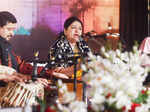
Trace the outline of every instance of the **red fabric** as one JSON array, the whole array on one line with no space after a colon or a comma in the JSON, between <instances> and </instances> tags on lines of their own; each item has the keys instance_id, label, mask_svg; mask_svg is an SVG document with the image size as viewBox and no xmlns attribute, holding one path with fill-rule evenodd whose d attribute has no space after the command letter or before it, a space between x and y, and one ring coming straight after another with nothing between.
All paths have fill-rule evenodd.
<instances>
[{"instance_id":1,"label":"red fabric","mask_svg":"<svg viewBox=\"0 0 150 112\"><path fill-rule=\"evenodd\" d=\"M32 74L33 68L33 66L29 63L28 63L23 60L21 60L21 57L16 55L15 54L14 52L13 55L14 55L19 66L19 72L23 74ZM40 73L43 68L44 67L39 66L41 67L38 67L38 74L40 74ZM7 66L11 67L12 63L11 65L11 61L10 56L8 56L9 64L8 62L9 65ZM51 70L48 70L47 69L46 74L51 75L52 71L51 73ZM1 63L1 58L0 60L0 65Z\"/></svg>"},{"instance_id":2,"label":"red fabric","mask_svg":"<svg viewBox=\"0 0 150 112\"><path fill-rule=\"evenodd\" d=\"M142 106L140 104L134 103L133 103L131 107L131 110L127 111L130 112L135 112L136 107Z\"/></svg>"},{"instance_id":3,"label":"red fabric","mask_svg":"<svg viewBox=\"0 0 150 112\"><path fill-rule=\"evenodd\" d=\"M110 93L108 93L106 97L107 99L111 96L113 95Z\"/></svg>"},{"instance_id":4,"label":"red fabric","mask_svg":"<svg viewBox=\"0 0 150 112\"><path fill-rule=\"evenodd\" d=\"M23 61L20 65L19 67L20 73L25 74L32 74L33 68L33 66L31 64L27 63L26 63ZM41 70L42 72L43 67L39 66L37 70L38 74L40 74ZM47 70L46 73L46 74L51 75L52 71L51 73L51 70Z\"/></svg>"},{"instance_id":5,"label":"red fabric","mask_svg":"<svg viewBox=\"0 0 150 112\"><path fill-rule=\"evenodd\" d=\"M23 74L32 74L33 66L31 64L27 63L24 62L24 61L20 64L19 68L19 72Z\"/></svg>"},{"instance_id":6,"label":"red fabric","mask_svg":"<svg viewBox=\"0 0 150 112\"><path fill-rule=\"evenodd\" d=\"M45 110L45 112L55 112L57 111L51 108L52 107L47 107Z\"/></svg>"},{"instance_id":7,"label":"red fabric","mask_svg":"<svg viewBox=\"0 0 150 112\"><path fill-rule=\"evenodd\" d=\"M14 56L15 57L18 64L22 63L21 62L21 58L18 56L17 56L12 52ZM11 59L9 55L8 56L8 66L11 67L12 67ZM1 58L0 60L0 65L1 63Z\"/></svg>"}]
</instances>

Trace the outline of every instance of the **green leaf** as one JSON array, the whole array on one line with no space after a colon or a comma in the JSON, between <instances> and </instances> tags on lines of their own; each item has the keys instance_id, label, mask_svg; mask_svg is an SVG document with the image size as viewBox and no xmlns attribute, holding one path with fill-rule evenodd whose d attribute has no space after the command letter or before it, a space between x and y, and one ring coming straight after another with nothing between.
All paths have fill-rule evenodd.
<instances>
[{"instance_id":1,"label":"green leaf","mask_svg":"<svg viewBox=\"0 0 150 112\"><path fill-rule=\"evenodd\" d=\"M138 97L132 101L139 104L142 103L146 103L146 101L148 97L148 95L146 94L139 93Z\"/></svg>"},{"instance_id":2,"label":"green leaf","mask_svg":"<svg viewBox=\"0 0 150 112\"><path fill-rule=\"evenodd\" d=\"M46 106L46 101L43 100L37 97L35 97L37 102L40 104L40 112L45 112Z\"/></svg>"}]
</instances>

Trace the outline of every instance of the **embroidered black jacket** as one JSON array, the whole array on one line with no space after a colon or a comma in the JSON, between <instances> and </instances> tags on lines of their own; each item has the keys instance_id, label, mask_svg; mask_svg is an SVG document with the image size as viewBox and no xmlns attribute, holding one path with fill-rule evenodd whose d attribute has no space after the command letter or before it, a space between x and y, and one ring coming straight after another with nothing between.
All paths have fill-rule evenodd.
<instances>
[{"instance_id":1,"label":"embroidered black jacket","mask_svg":"<svg viewBox=\"0 0 150 112\"><path fill-rule=\"evenodd\" d=\"M55 62L58 68L59 67L66 67L70 66L74 64L74 60L70 57L74 55L73 49L72 48L69 42L65 36L63 35L61 36L60 36L50 48L49 55L49 59L51 60L55 60ZM80 57L81 55L83 56L87 56L88 52L90 52L91 51L88 46L86 42L87 41L84 41L81 37L80 40L76 43L79 51Z\"/></svg>"}]
</instances>

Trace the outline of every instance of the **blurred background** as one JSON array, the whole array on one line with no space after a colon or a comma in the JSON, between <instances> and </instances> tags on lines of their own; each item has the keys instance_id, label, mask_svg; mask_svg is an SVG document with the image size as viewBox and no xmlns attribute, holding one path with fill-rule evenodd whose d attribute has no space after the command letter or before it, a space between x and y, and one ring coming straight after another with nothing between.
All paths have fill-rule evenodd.
<instances>
[{"instance_id":1,"label":"blurred background","mask_svg":"<svg viewBox=\"0 0 150 112\"><path fill-rule=\"evenodd\" d=\"M35 51L39 51L39 56L40 60L46 60L48 52L50 47L57 37L59 33L63 30L63 24L66 18L70 16L77 16L83 21L84 25L84 33L94 31L98 35L104 34L109 32L111 33L120 34L116 36L109 36L104 38L86 39L89 45L94 52L99 52L101 46L105 45L106 41L110 43L112 49L116 49L119 41L121 41L126 47L126 49L131 49L131 48L135 39L140 43L145 37L149 35L148 32L149 19L148 18L148 11L149 1L147 0L88 0L1 0L0 11L9 11L13 13L16 17L18 21L18 25L15 37L10 40L16 52L16 54L22 56L23 59L28 60L32 60Z\"/></svg>"}]
</instances>

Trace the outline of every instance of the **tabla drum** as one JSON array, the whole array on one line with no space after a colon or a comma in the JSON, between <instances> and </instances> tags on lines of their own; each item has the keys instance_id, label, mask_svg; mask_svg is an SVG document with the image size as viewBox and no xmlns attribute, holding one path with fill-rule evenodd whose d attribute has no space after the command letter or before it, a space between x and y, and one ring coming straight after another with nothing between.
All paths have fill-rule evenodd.
<instances>
[{"instance_id":1,"label":"tabla drum","mask_svg":"<svg viewBox=\"0 0 150 112\"><path fill-rule=\"evenodd\" d=\"M3 93L1 94L0 95L0 106L3 107L24 107L26 104L31 105L36 105L38 104L36 100L36 97L44 98L44 86L41 84L37 82L23 83L18 83L10 82L5 88L1 88L3 89Z\"/></svg>"}]
</instances>

